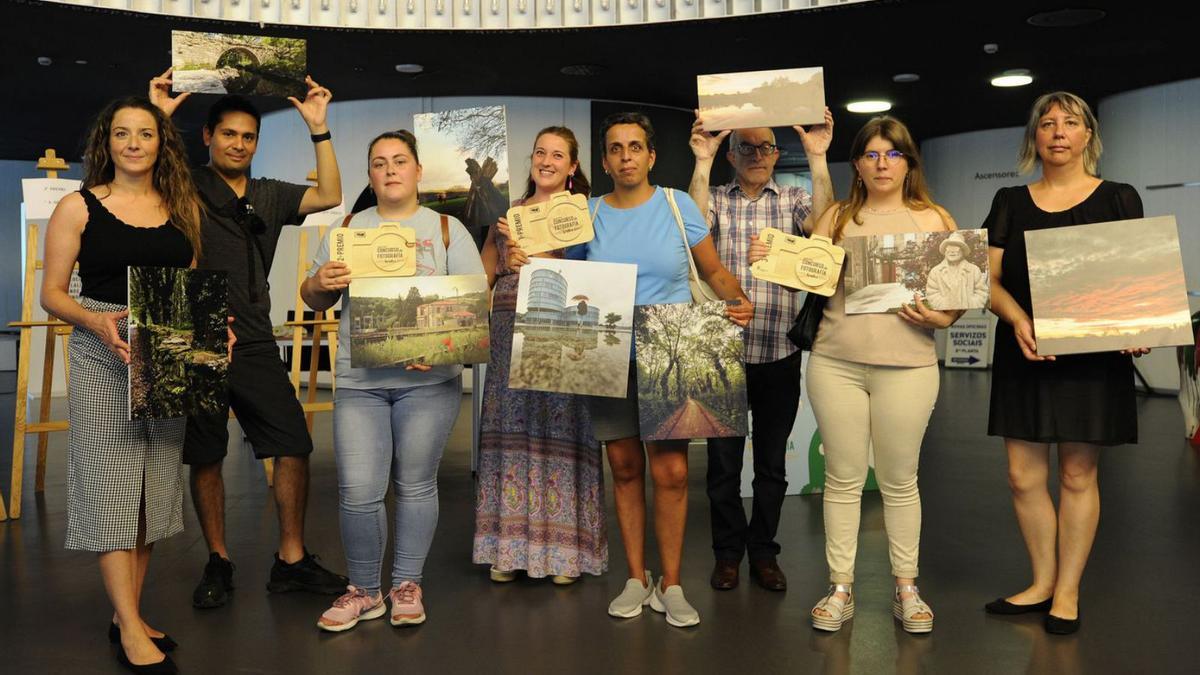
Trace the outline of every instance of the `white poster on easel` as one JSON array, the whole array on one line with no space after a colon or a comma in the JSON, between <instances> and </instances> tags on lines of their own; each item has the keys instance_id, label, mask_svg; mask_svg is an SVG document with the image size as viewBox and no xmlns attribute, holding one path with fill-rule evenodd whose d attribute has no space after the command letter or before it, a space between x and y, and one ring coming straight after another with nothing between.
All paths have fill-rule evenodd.
<instances>
[{"instance_id":1,"label":"white poster on easel","mask_svg":"<svg viewBox=\"0 0 1200 675\"><path fill-rule=\"evenodd\" d=\"M44 259L46 230L49 218L60 200L65 196L80 189L81 181L73 179L34 178L22 179L21 270L26 269L30 225L37 225L36 256L38 260ZM40 395L46 343L44 329L36 329L29 346L30 382L28 399ZM55 350L54 377L51 392L53 396L66 395L62 343L56 339ZM41 308L39 299L44 270L39 267L34 274L33 300L30 314L33 321L46 320L46 314ZM73 296L77 296L79 292L78 274L73 271L69 289ZM36 415L36 407L31 405L28 409L30 416ZM22 285L25 278L22 273Z\"/></svg>"}]
</instances>

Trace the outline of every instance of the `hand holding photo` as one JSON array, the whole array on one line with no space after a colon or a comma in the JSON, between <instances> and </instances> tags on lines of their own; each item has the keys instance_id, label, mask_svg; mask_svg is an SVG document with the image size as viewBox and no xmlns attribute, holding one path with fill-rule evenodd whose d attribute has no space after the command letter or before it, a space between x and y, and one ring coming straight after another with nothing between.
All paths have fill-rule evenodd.
<instances>
[{"instance_id":1,"label":"hand holding photo","mask_svg":"<svg viewBox=\"0 0 1200 675\"><path fill-rule=\"evenodd\" d=\"M847 314L890 313L912 304L914 294L921 296L930 309L941 311L979 309L988 306L990 291L987 233L985 229L899 233L844 238L842 243L846 251L845 286L845 310Z\"/></svg>"},{"instance_id":2,"label":"hand holding photo","mask_svg":"<svg viewBox=\"0 0 1200 675\"><path fill-rule=\"evenodd\" d=\"M487 363L490 349L489 316L489 292L486 275L474 275L426 276L395 278L380 277L356 280L350 287L350 306L349 310L351 362L352 368L373 368Z\"/></svg>"},{"instance_id":3,"label":"hand holding photo","mask_svg":"<svg viewBox=\"0 0 1200 675\"><path fill-rule=\"evenodd\" d=\"M129 306L128 325L130 352L129 379L129 420L163 419L220 413L226 409L228 364L228 282L226 272L162 267L129 267L127 275Z\"/></svg>"},{"instance_id":4,"label":"hand holding photo","mask_svg":"<svg viewBox=\"0 0 1200 675\"><path fill-rule=\"evenodd\" d=\"M747 400L745 372L743 362L743 330L725 318L725 302L712 302L638 306L635 311L635 328L639 421L642 440L659 440L747 436Z\"/></svg>"},{"instance_id":5,"label":"hand holding photo","mask_svg":"<svg viewBox=\"0 0 1200 675\"><path fill-rule=\"evenodd\" d=\"M823 83L823 67L803 68L704 75L697 76L699 116L705 130L712 131L758 127L771 127L824 124L825 99Z\"/></svg>"},{"instance_id":6,"label":"hand holding photo","mask_svg":"<svg viewBox=\"0 0 1200 675\"><path fill-rule=\"evenodd\" d=\"M1037 355L1048 356L1194 344L1179 237L1174 215L1028 231L1025 233Z\"/></svg>"},{"instance_id":7,"label":"hand holding photo","mask_svg":"<svg viewBox=\"0 0 1200 675\"><path fill-rule=\"evenodd\" d=\"M280 97L295 96L303 101L306 91L307 55L305 39L186 31L172 31L172 92L254 95Z\"/></svg>"}]
</instances>

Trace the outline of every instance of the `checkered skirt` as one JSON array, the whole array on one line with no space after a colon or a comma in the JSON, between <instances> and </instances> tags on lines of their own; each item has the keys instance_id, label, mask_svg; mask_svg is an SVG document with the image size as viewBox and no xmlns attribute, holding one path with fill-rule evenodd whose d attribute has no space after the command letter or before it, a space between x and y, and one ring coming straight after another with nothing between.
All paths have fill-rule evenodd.
<instances>
[{"instance_id":1,"label":"checkered skirt","mask_svg":"<svg viewBox=\"0 0 1200 675\"><path fill-rule=\"evenodd\" d=\"M147 544L182 531L183 481L181 459L185 428L185 418L145 421L128 421L128 369L92 331L77 327L70 336L69 429L67 473L68 513L66 548L100 552L134 548L137 539L139 505L144 496ZM125 310L125 306L80 297L80 304L87 310L109 312ZM123 338L127 333L126 319L119 320L119 328Z\"/></svg>"}]
</instances>

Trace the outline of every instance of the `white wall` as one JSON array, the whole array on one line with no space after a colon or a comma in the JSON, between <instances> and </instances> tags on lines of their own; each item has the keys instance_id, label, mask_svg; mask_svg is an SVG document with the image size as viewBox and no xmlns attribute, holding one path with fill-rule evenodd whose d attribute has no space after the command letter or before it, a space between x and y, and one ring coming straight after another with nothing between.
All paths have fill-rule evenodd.
<instances>
[{"instance_id":1,"label":"white wall","mask_svg":"<svg viewBox=\"0 0 1200 675\"><path fill-rule=\"evenodd\" d=\"M403 128L412 130L413 114L499 104L506 105L509 131L510 173L514 193L522 189L529 169L528 156L538 130L551 125L564 125L575 131L580 144L580 165L590 167L591 137L591 101L586 99L519 97L425 97L337 102L330 105L329 124L338 158L346 206L350 207L367 184L367 143L381 132ZM262 125L260 146L253 165L253 175L304 183L307 173L315 168L315 160L307 129L297 113L291 108L264 115ZM295 308L299 228L286 228L278 246L271 275L272 322L277 325L285 321L287 310ZM316 248L315 233L309 235L310 243L304 259L310 260ZM329 222L331 218L314 215L306 219L306 225Z\"/></svg>"},{"instance_id":2,"label":"white wall","mask_svg":"<svg viewBox=\"0 0 1200 675\"><path fill-rule=\"evenodd\" d=\"M1100 167L1105 178L1133 185L1142 197L1146 217L1173 214L1177 220L1185 270L1189 291L1200 291L1200 187L1147 190L1147 186L1200 181L1200 114L1200 78L1121 93L1100 101L1098 113L1105 148ZM1179 385L1175 348L1162 348L1139 360L1139 368L1153 387L1177 390ZM1200 308L1200 298L1192 297L1189 302L1193 313Z\"/></svg>"}]
</instances>

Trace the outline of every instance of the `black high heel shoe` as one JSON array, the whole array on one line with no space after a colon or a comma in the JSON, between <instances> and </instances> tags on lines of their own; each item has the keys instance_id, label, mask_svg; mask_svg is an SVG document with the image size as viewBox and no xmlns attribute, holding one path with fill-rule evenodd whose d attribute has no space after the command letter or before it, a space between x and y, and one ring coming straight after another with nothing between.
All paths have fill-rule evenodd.
<instances>
[{"instance_id":1,"label":"black high heel shoe","mask_svg":"<svg viewBox=\"0 0 1200 675\"><path fill-rule=\"evenodd\" d=\"M151 640L159 650L165 653L173 651L178 647L178 643L168 635L164 635L161 637L150 637ZM108 634L108 639L111 644L120 644L121 638L121 634L120 627L114 623L110 623Z\"/></svg>"},{"instance_id":2,"label":"black high heel shoe","mask_svg":"<svg viewBox=\"0 0 1200 675\"><path fill-rule=\"evenodd\" d=\"M1080 617L1078 616L1074 619L1065 619L1057 617L1052 614L1046 614L1044 626L1046 633L1057 635L1068 635L1076 633L1080 626Z\"/></svg>"},{"instance_id":3,"label":"black high heel shoe","mask_svg":"<svg viewBox=\"0 0 1200 675\"><path fill-rule=\"evenodd\" d=\"M1041 602L1031 604L1021 605L1011 603L1004 598L999 598L992 602L987 603L984 608L987 613L999 615L1016 615L1035 612L1048 612L1052 605L1053 599L1052 597Z\"/></svg>"},{"instance_id":4,"label":"black high heel shoe","mask_svg":"<svg viewBox=\"0 0 1200 675\"><path fill-rule=\"evenodd\" d=\"M174 675L179 672L177 667L169 655L164 655L164 660L159 662L148 664L136 665L131 662L126 655L123 648L119 646L116 651L118 663L131 672L146 675Z\"/></svg>"}]
</instances>

